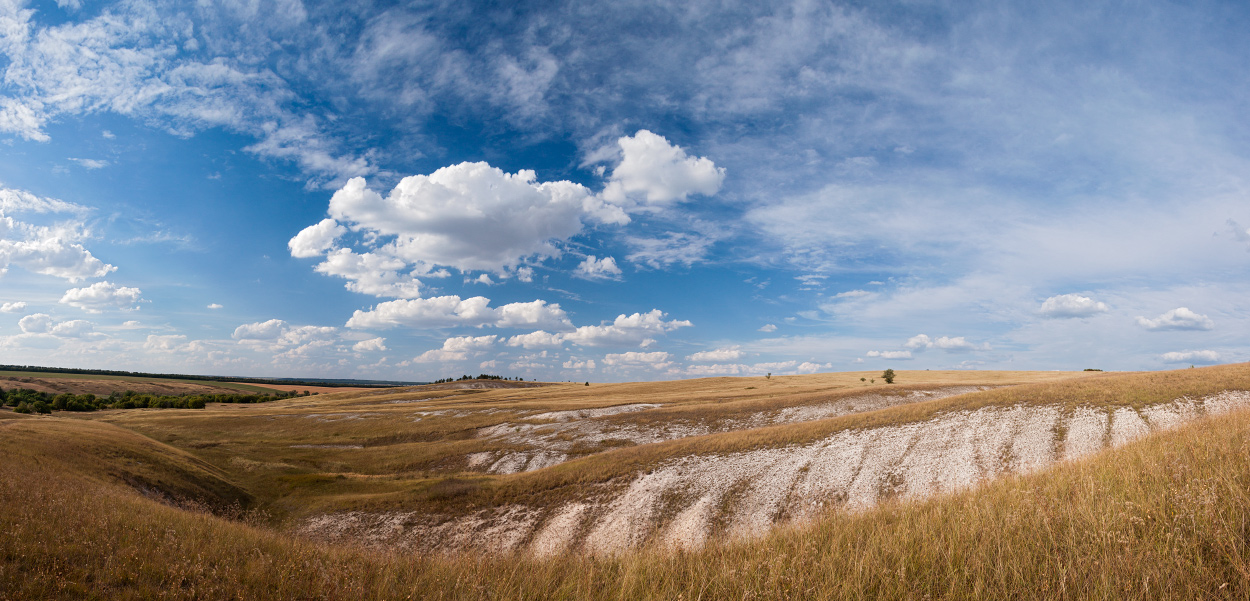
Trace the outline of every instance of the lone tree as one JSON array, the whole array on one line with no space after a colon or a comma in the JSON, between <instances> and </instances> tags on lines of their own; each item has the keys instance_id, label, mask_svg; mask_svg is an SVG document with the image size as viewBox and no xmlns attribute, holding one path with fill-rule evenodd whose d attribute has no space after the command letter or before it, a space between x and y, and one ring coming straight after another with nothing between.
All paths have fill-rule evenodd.
<instances>
[{"instance_id":1,"label":"lone tree","mask_svg":"<svg viewBox=\"0 0 1250 601\"><path fill-rule=\"evenodd\" d=\"M892 384L894 380L895 374L894 370L890 369L886 369L883 373L882 377L887 384Z\"/></svg>"}]
</instances>

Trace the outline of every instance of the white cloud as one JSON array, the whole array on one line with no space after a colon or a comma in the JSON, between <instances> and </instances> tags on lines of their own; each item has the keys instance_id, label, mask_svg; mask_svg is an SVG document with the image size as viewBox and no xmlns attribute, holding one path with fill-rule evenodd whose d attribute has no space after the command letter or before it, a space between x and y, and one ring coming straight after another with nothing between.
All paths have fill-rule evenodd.
<instances>
[{"instance_id":1,"label":"white cloud","mask_svg":"<svg viewBox=\"0 0 1250 601\"><path fill-rule=\"evenodd\" d=\"M1086 317L1110 310L1106 304L1087 297L1076 294L1064 294L1046 298L1038 312L1045 317L1058 318L1075 318Z\"/></svg>"},{"instance_id":2,"label":"white cloud","mask_svg":"<svg viewBox=\"0 0 1250 601\"><path fill-rule=\"evenodd\" d=\"M804 362L796 367L796 371L800 373L815 373L819 371L831 369L833 364L827 363L822 364L810 362Z\"/></svg>"},{"instance_id":3,"label":"white cloud","mask_svg":"<svg viewBox=\"0 0 1250 601\"><path fill-rule=\"evenodd\" d=\"M347 228L339 224L335 220L327 218L316 224L307 227L302 230L287 243L293 257L306 258L320 256L333 246L337 239L347 233Z\"/></svg>"},{"instance_id":4,"label":"white cloud","mask_svg":"<svg viewBox=\"0 0 1250 601\"><path fill-rule=\"evenodd\" d=\"M838 298L855 299L875 296L877 294L860 289L856 289L854 290L846 291L834 295L834 298Z\"/></svg>"},{"instance_id":5,"label":"white cloud","mask_svg":"<svg viewBox=\"0 0 1250 601\"><path fill-rule=\"evenodd\" d=\"M663 369L672 364L668 361L670 354L662 351L646 352L629 351L624 353L608 354L603 358L603 364L611 366L620 366L624 367L645 365L655 369Z\"/></svg>"},{"instance_id":6,"label":"white cloud","mask_svg":"<svg viewBox=\"0 0 1250 601\"><path fill-rule=\"evenodd\" d=\"M19 312L25 309L27 305L27 303L23 301L19 301L15 302L6 302L0 305L0 312L9 313Z\"/></svg>"},{"instance_id":7,"label":"white cloud","mask_svg":"<svg viewBox=\"0 0 1250 601\"><path fill-rule=\"evenodd\" d=\"M46 333L50 330L52 323L52 319L49 315L41 313L28 315L21 318L18 323L20 329L25 333Z\"/></svg>"},{"instance_id":8,"label":"white cloud","mask_svg":"<svg viewBox=\"0 0 1250 601\"><path fill-rule=\"evenodd\" d=\"M770 323L760 327L757 331L768 333L774 332L778 329L776 325Z\"/></svg>"},{"instance_id":9,"label":"white cloud","mask_svg":"<svg viewBox=\"0 0 1250 601\"><path fill-rule=\"evenodd\" d=\"M475 337L454 337L446 339L441 348L427 351L412 360L419 363L461 361L472 355L479 355L484 351L494 347L498 339L495 335Z\"/></svg>"},{"instance_id":10,"label":"white cloud","mask_svg":"<svg viewBox=\"0 0 1250 601\"><path fill-rule=\"evenodd\" d=\"M937 348L953 352L959 352L977 350L989 350L988 344L977 345L967 341L964 337L948 337L944 336L936 339L932 339L928 336L924 334L920 334L909 339L903 346L908 349L922 351L929 348Z\"/></svg>"},{"instance_id":11,"label":"white cloud","mask_svg":"<svg viewBox=\"0 0 1250 601\"><path fill-rule=\"evenodd\" d=\"M688 156L682 148L670 144L666 138L643 129L631 137L622 137L617 140L621 161L616 165L602 194L604 199L615 205L662 205L685 200L690 194L713 195L718 192L724 180L725 170L717 167L707 158Z\"/></svg>"},{"instance_id":12,"label":"white cloud","mask_svg":"<svg viewBox=\"0 0 1250 601\"><path fill-rule=\"evenodd\" d=\"M43 335L49 335L59 338L84 338L94 334L94 323L83 320L69 320L55 323L48 314L38 313L22 317L17 324L24 334Z\"/></svg>"},{"instance_id":13,"label":"white cloud","mask_svg":"<svg viewBox=\"0 0 1250 601\"><path fill-rule=\"evenodd\" d=\"M79 308L91 313L100 313L107 309L118 309L128 311L136 310L139 303L143 301L140 290L132 287L121 287L107 281L102 281L83 288L76 288L68 290L58 302Z\"/></svg>"},{"instance_id":14,"label":"white cloud","mask_svg":"<svg viewBox=\"0 0 1250 601\"><path fill-rule=\"evenodd\" d=\"M562 364L563 368L568 369L596 369L596 363L592 358L584 361L576 359L570 359Z\"/></svg>"},{"instance_id":15,"label":"white cloud","mask_svg":"<svg viewBox=\"0 0 1250 601\"><path fill-rule=\"evenodd\" d=\"M540 330L526 334L517 335L508 339L506 345L514 347L522 347L526 349L553 348L559 348L564 344L563 335L558 333L549 333L543 330Z\"/></svg>"},{"instance_id":16,"label":"white cloud","mask_svg":"<svg viewBox=\"0 0 1250 601\"><path fill-rule=\"evenodd\" d=\"M421 282L411 275L400 274L398 270L407 267L407 262L381 252L369 252L358 254L347 248L342 248L329 253L324 261L314 268L317 272L348 279L345 288L351 291L381 297L404 298L419 298Z\"/></svg>"},{"instance_id":17,"label":"white cloud","mask_svg":"<svg viewBox=\"0 0 1250 601\"><path fill-rule=\"evenodd\" d=\"M446 339L442 347L444 350L456 352L477 352L492 349L498 340L498 336L492 335L486 336L472 337L468 336L460 337L453 337Z\"/></svg>"},{"instance_id":18,"label":"white cloud","mask_svg":"<svg viewBox=\"0 0 1250 601\"><path fill-rule=\"evenodd\" d=\"M80 243L90 237L90 232L80 219L65 220L50 226L38 225L14 219L11 215L21 213L51 214L70 213L80 216L89 211L85 207L54 199L42 198L25 191L0 188L0 275L12 264L32 272L59 277L75 283L87 278L104 276L117 268L100 261Z\"/></svg>"},{"instance_id":19,"label":"white cloud","mask_svg":"<svg viewBox=\"0 0 1250 601\"><path fill-rule=\"evenodd\" d=\"M35 11L8 9L0 17L5 34L2 50L8 59L4 72L7 96L0 99L0 130L29 140L46 141L50 139L43 127L60 116L109 112L158 124L175 134L189 136L196 131L218 127L252 136L258 141L244 149L263 156L293 161L319 182L372 173L377 170L364 158L340 155L313 114L299 105L289 86L254 52L269 45L256 41L233 48L218 48L225 56L207 57L207 62L199 62L178 53L178 47L196 48L205 23L192 21L193 12L144 3L113 5L95 17L51 26L39 26L30 18ZM263 30L270 24L255 15L234 33ZM287 8L273 8L273 14L298 12Z\"/></svg>"},{"instance_id":20,"label":"white cloud","mask_svg":"<svg viewBox=\"0 0 1250 601\"><path fill-rule=\"evenodd\" d=\"M379 352L386 351L389 349L385 346L385 338L379 337L356 342L352 347L355 352L370 352L375 351Z\"/></svg>"},{"instance_id":21,"label":"white cloud","mask_svg":"<svg viewBox=\"0 0 1250 601\"><path fill-rule=\"evenodd\" d=\"M231 336L236 340L261 340L265 341L276 340L289 326L285 321L277 319L271 319L264 322L259 322L241 325L237 327Z\"/></svg>"},{"instance_id":22,"label":"white cloud","mask_svg":"<svg viewBox=\"0 0 1250 601\"><path fill-rule=\"evenodd\" d=\"M1196 313L1185 307L1180 307L1169 311L1152 320L1141 316L1136 318L1136 323L1148 330L1212 330L1215 324L1209 317Z\"/></svg>"},{"instance_id":23,"label":"white cloud","mask_svg":"<svg viewBox=\"0 0 1250 601\"><path fill-rule=\"evenodd\" d=\"M697 352L687 357L687 360L698 362L708 362L731 361L740 359L744 354L737 345L727 348Z\"/></svg>"},{"instance_id":24,"label":"white cloud","mask_svg":"<svg viewBox=\"0 0 1250 601\"><path fill-rule=\"evenodd\" d=\"M223 308L223 305L222 305L218 303L212 303L208 305L207 304L207 308L211 310L215 310Z\"/></svg>"},{"instance_id":25,"label":"white cloud","mask_svg":"<svg viewBox=\"0 0 1250 601\"><path fill-rule=\"evenodd\" d=\"M567 316L558 304L537 300L526 303L514 303L491 309L489 299L480 296L463 299L455 295L422 299L405 299L383 302L368 311L357 310L346 324L348 328L367 329L383 329L401 326L417 328L430 328L456 326L536 327L561 330L572 328Z\"/></svg>"},{"instance_id":26,"label":"white cloud","mask_svg":"<svg viewBox=\"0 0 1250 601\"><path fill-rule=\"evenodd\" d=\"M239 344L262 350L275 351L286 351L279 355L275 355L275 360L280 359L295 360L307 357L314 351L328 347L338 338L339 333L337 328L326 326L294 326L281 319L271 319L266 321L239 325L231 335Z\"/></svg>"},{"instance_id":27,"label":"white cloud","mask_svg":"<svg viewBox=\"0 0 1250 601\"><path fill-rule=\"evenodd\" d=\"M932 345L932 341L929 336L920 333L919 335L909 338L903 347L910 349L925 349Z\"/></svg>"},{"instance_id":28,"label":"white cloud","mask_svg":"<svg viewBox=\"0 0 1250 601\"><path fill-rule=\"evenodd\" d=\"M874 351L876 350L866 352L866 357L903 360L912 359L912 353L909 351Z\"/></svg>"},{"instance_id":29,"label":"white cloud","mask_svg":"<svg viewBox=\"0 0 1250 601\"><path fill-rule=\"evenodd\" d=\"M72 161L89 170L94 170L106 167L110 164L108 161L102 160L78 158L69 158L68 160Z\"/></svg>"},{"instance_id":30,"label":"white cloud","mask_svg":"<svg viewBox=\"0 0 1250 601\"><path fill-rule=\"evenodd\" d=\"M578 266L573 275L586 279L618 279L622 272L617 265L614 257L605 257L602 259L597 259L595 255L588 255Z\"/></svg>"},{"instance_id":31,"label":"white cloud","mask_svg":"<svg viewBox=\"0 0 1250 601\"><path fill-rule=\"evenodd\" d=\"M566 181L538 183L535 172L526 169L511 175L482 162L454 164L427 175L405 176L386 197L368 188L363 178L353 178L330 199L329 216L355 230L393 238L393 254L409 262L453 267L460 270L501 272L518 266L527 258L543 259L560 255L557 245L582 231L584 222L624 224L629 220L623 211L600 202L584 186Z\"/></svg>"},{"instance_id":32,"label":"white cloud","mask_svg":"<svg viewBox=\"0 0 1250 601\"><path fill-rule=\"evenodd\" d=\"M689 267L698 262L703 261L713 245L717 242L717 238L703 233L668 232L659 237L646 238L631 236L624 240L634 250L625 256L628 261L655 269L662 269L675 264L679 264Z\"/></svg>"},{"instance_id":33,"label":"white cloud","mask_svg":"<svg viewBox=\"0 0 1250 601\"><path fill-rule=\"evenodd\" d=\"M1199 350L1197 351L1167 352L1160 356L1161 360L1167 363L1179 363L1210 364L1219 362L1221 358L1218 352L1210 350Z\"/></svg>"},{"instance_id":34,"label":"white cloud","mask_svg":"<svg viewBox=\"0 0 1250 601\"><path fill-rule=\"evenodd\" d=\"M656 308L647 313L637 313L628 316L621 314L610 324L606 323L596 326L583 326L564 335L565 340L583 346L629 345L633 344L646 345L651 336L664 334L682 327L689 327L693 324L687 320L678 320L664 321L665 314Z\"/></svg>"},{"instance_id":35,"label":"white cloud","mask_svg":"<svg viewBox=\"0 0 1250 601\"><path fill-rule=\"evenodd\" d=\"M148 335L143 346L145 350L171 351L178 350L182 348L187 339L186 335Z\"/></svg>"}]
</instances>

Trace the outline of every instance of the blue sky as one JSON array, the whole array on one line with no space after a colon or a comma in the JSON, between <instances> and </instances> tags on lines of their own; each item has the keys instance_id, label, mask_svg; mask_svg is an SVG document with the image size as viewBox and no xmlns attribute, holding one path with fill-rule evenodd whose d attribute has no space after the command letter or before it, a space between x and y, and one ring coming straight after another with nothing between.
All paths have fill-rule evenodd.
<instances>
[{"instance_id":1,"label":"blue sky","mask_svg":"<svg viewBox=\"0 0 1250 601\"><path fill-rule=\"evenodd\" d=\"M479 372L552 380L601 381L885 369L1161 369L1250 360L1250 180L1250 68L1250 8L1240 3L869 3L649 2L426 3L413 8L370 3L0 1L0 362L184 373L423 380Z\"/></svg>"}]
</instances>

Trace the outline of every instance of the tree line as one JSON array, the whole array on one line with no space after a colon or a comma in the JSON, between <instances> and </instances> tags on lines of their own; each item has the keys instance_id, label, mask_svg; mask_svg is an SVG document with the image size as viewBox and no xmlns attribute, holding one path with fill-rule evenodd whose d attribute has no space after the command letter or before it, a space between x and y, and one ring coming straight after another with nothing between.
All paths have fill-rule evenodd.
<instances>
[{"instance_id":1,"label":"tree line","mask_svg":"<svg viewBox=\"0 0 1250 601\"><path fill-rule=\"evenodd\" d=\"M202 409L210 402L221 403L258 403L301 396L310 396L308 390L301 393L294 391L259 394L205 394L159 395L130 391L114 392L107 396L101 397L91 394L78 395L66 393L55 394L24 388L0 390L0 405L12 407L18 413L40 413L47 414L53 411L95 411L103 409L163 408Z\"/></svg>"},{"instance_id":2,"label":"tree line","mask_svg":"<svg viewBox=\"0 0 1250 601\"><path fill-rule=\"evenodd\" d=\"M496 375L481 374L475 377L468 375L464 375L459 378L446 378L435 380L432 384L450 383L450 382L474 380L507 380L524 381L521 377L507 378Z\"/></svg>"}]
</instances>

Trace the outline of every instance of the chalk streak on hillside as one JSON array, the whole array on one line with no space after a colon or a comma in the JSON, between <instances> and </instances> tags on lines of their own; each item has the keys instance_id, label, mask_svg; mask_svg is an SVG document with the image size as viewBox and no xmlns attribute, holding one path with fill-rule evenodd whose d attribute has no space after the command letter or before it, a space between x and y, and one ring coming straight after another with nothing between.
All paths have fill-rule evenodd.
<instances>
[{"instance_id":1,"label":"chalk streak on hillside","mask_svg":"<svg viewBox=\"0 0 1250 601\"><path fill-rule=\"evenodd\" d=\"M345 512L315 516L305 521L299 531L308 536L333 540L363 541L382 546L445 551L473 548L490 552L524 551L543 556L569 552L616 554L651 543L694 550L712 537L749 538L764 536L777 523L811 521L830 509L861 511L893 498L913 500L962 490L1007 473L1031 473L1061 460L1080 458L1107 447L1118 447L1156 430L1169 429L1204 415L1217 415L1250 404L1250 391L1228 391L1195 400L1187 398L1141 408L1034 406L989 407L940 414L927 421L838 432L815 443L726 454L691 455L672 459L634 476L622 487L588 487L585 497L554 508L517 504L477 511L465 517L414 512Z\"/></svg>"}]
</instances>

